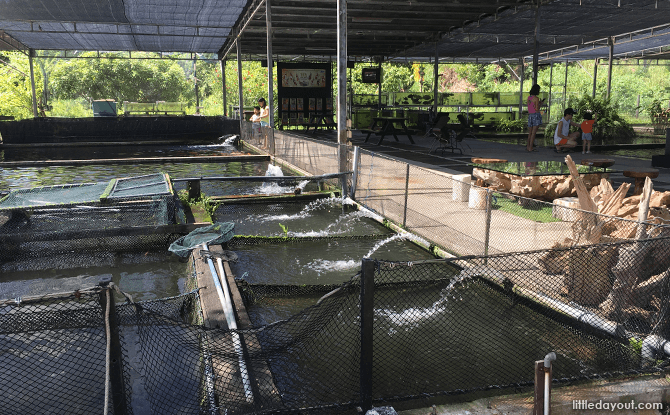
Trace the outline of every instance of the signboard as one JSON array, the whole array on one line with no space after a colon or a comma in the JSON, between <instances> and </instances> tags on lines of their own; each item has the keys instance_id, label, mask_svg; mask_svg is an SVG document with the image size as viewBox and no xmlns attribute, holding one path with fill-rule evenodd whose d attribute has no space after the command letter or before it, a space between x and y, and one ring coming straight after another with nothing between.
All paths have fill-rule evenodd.
<instances>
[{"instance_id":1,"label":"signboard","mask_svg":"<svg viewBox=\"0 0 670 415\"><path fill-rule=\"evenodd\" d=\"M326 73L325 69L304 69L282 68L281 83L281 87L296 88L325 88L327 84L326 81Z\"/></svg>"},{"instance_id":2,"label":"signboard","mask_svg":"<svg viewBox=\"0 0 670 415\"><path fill-rule=\"evenodd\" d=\"M362 68L362 82L365 83L379 83L381 78L381 73L380 68Z\"/></svg>"}]
</instances>

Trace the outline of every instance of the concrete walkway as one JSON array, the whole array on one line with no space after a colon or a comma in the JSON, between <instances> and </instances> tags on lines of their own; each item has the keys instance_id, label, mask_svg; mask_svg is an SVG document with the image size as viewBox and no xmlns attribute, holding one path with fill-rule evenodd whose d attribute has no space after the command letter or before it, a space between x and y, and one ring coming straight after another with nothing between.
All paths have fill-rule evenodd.
<instances>
[{"instance_id":1,"label":"concrete walkway","mask_svg":"<svg viewBox=\"0 0 670 415\"><path fill-rule=\"evenodd\" d=\"M519 145L488 141L481 139L466 138L459 146L463 148L463 155L457 151L453 153L449 150L429 152L434 139L421 136L412 136L416 144L411 144L406 136L400 135L397 143L393 137L385 137L381 145L377 145L378 137L372 136L369 141L365 143L365 135L354 130L351 140L355 146L396 158L415 165L433 169L451 174L472 173L472 168L468 165L472 157L495 158L502 158L511 162L526 161L563 161L566 155L570 155L578 165L582 159L591 158L606 158L615 160L615 165L611 168L617 171L610 176L614 187L625 181L633 184L635 180L623 176L623 170L651 168L651 160L618 156L602 155L595 153L581 155L581 147L576 147L574 152L566 153L554 153L554 147L537 147L537 152L528 153L525 148L525 140L520 140L523 144ZM670 190L670 168L657 168L659 172L659 177L653 180L655 190L664 191ZM336 135L334 131L319 131L316 135L308 134L307 136L332 142L336 141ZM632 185L628 194L632 195L633 187Z\"/></svg>"}]
</instances>

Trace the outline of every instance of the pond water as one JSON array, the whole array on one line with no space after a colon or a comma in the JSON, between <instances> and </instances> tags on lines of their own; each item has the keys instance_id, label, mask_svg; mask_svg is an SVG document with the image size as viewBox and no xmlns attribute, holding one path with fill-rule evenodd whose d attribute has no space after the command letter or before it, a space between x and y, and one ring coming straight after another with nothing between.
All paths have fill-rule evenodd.
<instances>
[{"instance_id":1,"label":"pond water","mask_svg":"<svg viewBox=\"0 0 670 415\"><path fill-rule=\"evenodd\" d=\"M74 147L25 147L15 148L11 147L0 150L0 162L56 160L80 160L155 157L176 157L222 155L239 151L234 145L222 143L213 144L191 145L168 145L164 146L150 145L85 145Z\"/></svg>"},{"instance_id":2,"label":"pond water","mask_svg":"<svg viewBox=\"0 0 670 415\"><path fill-rule=\"evenodd\" d=\"M74 254L70 255L65 254L48 258L48 264L39 265L40 259L3 264L2 277L0 284L0 298L4 299L55 292L65 292L95 285L104 277L111 277L113 282L123 291L133 296L134 301L150 300L174 296L188 291L186 285L188 264L166 250L162 251L125 253L95 252Z\"/></svg>"},{"instance_id":3,"label":"pond water","mask_svg":"<svg viewBox=\"0 0 670 415\"><path fill-rule=\"evenodd\" d=\"M232 177L245 176L264 176L268 168L269 162L229 162L225 163L170 163L133 165L123 164L115 165L105 164L78 166L20 167L0 168L0 190L9 190L39 186L45 186L74 183L87 183L108 181L113 178L129 177L157 173L168 173L171 179L195 177L220 176ZM251 186L247 183L205 181L201 182L201 191L209 196L253 193L257 191L257 186ZM178 190L186 187L185 182L175 186ZM289 176L289 171L284 173Z\"/></svg>"},{"instance_id":4,"label":"pond water","mask_svg":"<svg viewBox=\"0 0 670 415\"><path fill-rule=\"evenodd\" d=\"M359 211L350 205L342 204L342 200L337 198L322 198L310 202L250 204L246 203L223 204L217 208L214 215L218 222L235 222L235 233L241 235L308 237L330 236L337 235L379 235L388 234L392 232L376 222L365 219L374 214L367 211Z\"/></svg>"},{"instance_id":5,"label":"pond water","mask_svg":"<svg viewBox=\"0 0 670 415\"><path fill-rule=\"evenodd\" d=\"M489 385L501 386L525 382L532 384L534 362L543 358L548 351L557 351L560 363L554 370L554 378L615 370L622 362L635 363L634 354L623 345L580 333L524 306L477 280L466 280L455 284L449 280L436 284L381 288L376 289L374 304L374 330L373 395L379 397L417 395L483 387ZM290 336L283 340L289 344L285 354L273 356L270 365L284 402L297 403L306 396L330 397L334 400L350 394L351 381L358 386L359 326L357 300L358 293L354 291L344 298L332 298L311 309L306 309L290 320L277 323L266 333L259 334L262 342L276 346L277 336L295 333L294 326L305 320L318 327L294 342ZM280 306L280 299L273 299L279 310L302 305L308 301L290 299ZM333 310L328 320L317 320L322 308ZM266 313L256 318L269 319L275 317Z\"/></svg>"}]
</instances>

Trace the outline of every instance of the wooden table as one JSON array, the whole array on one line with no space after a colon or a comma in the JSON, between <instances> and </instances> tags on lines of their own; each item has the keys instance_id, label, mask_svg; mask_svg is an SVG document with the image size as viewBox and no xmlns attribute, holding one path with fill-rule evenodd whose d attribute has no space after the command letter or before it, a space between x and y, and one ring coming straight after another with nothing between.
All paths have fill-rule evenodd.
<instances>
[{"instance_id":1,"label":"wooden table","mask_svg":"<svg viewBox=\"0 0 670 415\"><path fill-rule=\"evenodd\" d=\"M615 160L613 159L599 158L595 158L591 159L582 159L579 164L592 167L603 167L605 168L613 166L615 164Z\"/></svg>"},{"instance_id":2,"label":"wooden table","mask_svg":"<svg viewBox=\"0 0 670 415\"><path fill-rule=\"evenodd\" d=\"M306 128L305 132L309 132L312 127L312 134L315 134L318 129L323 128L328 128L328 129L336 127L337 124L333 121L333 113L318 113L309 118L309 123L301 124L307 127Z\"/></svg>"},{"instance_id":3,"label":"wooden table","mask_svg":"<svg viewBox=\"0 0 670 415\"><path fill-rule=\"evenodd\" d=\"M367 134L365 141L366 143L372 134L380 135L380 138L377 144L381 144L385 136L390 134L394 137L396 141L399 141L397 134L406 135L411 143L414 144L412 137L405 123L408 119L404 117L373 117L373 122L368 130L360 130ZM399 129L395 127L395 124L398 124L402 127Z\"/></svg>"}]
</instances>

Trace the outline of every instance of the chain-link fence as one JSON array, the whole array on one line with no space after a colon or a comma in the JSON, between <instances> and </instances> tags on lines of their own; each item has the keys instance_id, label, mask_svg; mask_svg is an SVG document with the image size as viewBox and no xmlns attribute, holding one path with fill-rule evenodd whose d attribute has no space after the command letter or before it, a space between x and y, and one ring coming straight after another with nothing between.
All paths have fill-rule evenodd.
<instances>
[{"instance_id":1,"label":"chain-link fence","mask_svg":"<svg viewBox=\"0 0 670 415\"><path fill-rule=\"evenodd\" d=\"M362 261L361 272L291 318L259 327L236 330L210 329L203 327L198 290L172 298L137 303L129 301L111 308L110 289L102 287L56 296L2 302L0 310L0 340L3 344L0 407L5 413L100 413L108 401L109 413L198 414L344 411L360 405L365 407L421 398L533 385L534 362L553 350L559 355L553 369L556 383L626 374L664 371L670 361L664 348L670 333L668 310L670 290L670 238L657 238L563 249L413 262ZM290 301L304 286L265 294ZM548 259L559 255L563 264L548 267Z\"/></svg>"},{"instance_id":2,"label":"chain-link fence","mask_svg":"<svg viewBox=\"0 0 670 415\"><path fill-rule=\"evenodd\" d=\"M276 158L278 163L288 163L313 175L320 175L339 172L338 155L338 147L337 143L324 142L323 140L312 139L305 136L277 130L267 127L254 126L253 123L244 123L241 137L245 142L253 145ZM332 184L337 184L337 180L332 180ZM346 151L348 157L350 151Z\"/></svg>"},{"instance_id":3,"label":"chain-link fence","mask_svg":"<svg viewBox=\"0 0 670 415\"><path fill-rule=\"evenodd\" d=\"M670 234L670 227L662 222L640 224L634 221L588 212L578 209L496 191L475 185L443 173L406 163L371 152L360 149L360 161L358 165L355 200L398 224L457 255L480 255L490 253L515 252L579 244L623 240L635 237L641 228L645 235L656 237Z\"/></svg>"}]
</instances>

